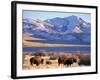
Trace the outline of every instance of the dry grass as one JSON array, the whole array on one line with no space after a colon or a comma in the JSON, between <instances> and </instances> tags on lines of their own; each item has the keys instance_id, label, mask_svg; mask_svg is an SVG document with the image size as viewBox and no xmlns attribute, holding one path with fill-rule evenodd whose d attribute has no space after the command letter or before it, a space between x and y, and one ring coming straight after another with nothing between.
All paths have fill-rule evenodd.
<instances>
[{"instance_id":1,"label":"dry grass","mask_svg":"<svg viewBox=\"0 0 100 80\"><path fill-rule=\"evenodd\" d=\"M23 56L23 69L27 70L34 69L42 69L55 68L59 68L72 67L80 67L85 66L90 66L89 62L90 60L90 55L85 54L76 54L78 53L74 54L75 57L76 56L78 55L80 58L79 62L80 60L81 62L80 66L77 61L77 63L74 63L70 66L61 64L59 67L58 63L58 59L53 60L47 59L44 61L48 61L52 62L52 64L48 64L44 63L45 64L41 64L38 66L35 65L37 64L30 65L30 58L34 56L32 53L27 54L29 53L24 53ZM52 54L52 56L57 58L58 56L62 56L63 55L68 58L69 56L69 58L73 56L73 55L72 53L63 53L59 52L61 53L56 53ZM46 53L49 54L43 57L45 57L49 56L50 58L50 53ZM88 64L89 65L87 65L87 64Z\"/></svg>"},{"instance_id":2,"label":"dry grass","mask_svg":"<svg viewBox=\"0 0 100 80\"><path fill-rule=\"evenodd\" d=\"M44 40L42 39L31 37L28 33L24 33L23 36L23 40Z\"/></svg>"},{"instance_id":3,"label":"dry grass","mask_svg":"<svg viewBox=\"0 0 100 80\"><path fill-rule=\"evenodd\" d=\"M74 44L54 44L44 43L46 44L38 42L34 42L23 40L23 43L24 47L44 47L42 46L46 47L49 46L47 47L52 47L53 46L57 47L64 46L62 47L67 46L79 46L82 47L80 46L86 47L84 46L88 47L90 45L86 45Z\"/></svg>"}]
</instances>

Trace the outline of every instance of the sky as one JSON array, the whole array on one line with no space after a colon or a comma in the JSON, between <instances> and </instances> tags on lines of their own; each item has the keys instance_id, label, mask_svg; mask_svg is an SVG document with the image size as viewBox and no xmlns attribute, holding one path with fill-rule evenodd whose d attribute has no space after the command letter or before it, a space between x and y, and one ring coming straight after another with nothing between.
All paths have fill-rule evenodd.
<instances>
[{"instance_id":1,"label":"sky","mask_svg":"<svg viewBox=\"0 0 100 80\"><path fill-rule=\"evenodd\" d=\"M23 19L28 18L34 19L35 20L39 20L37 19L42 20L51 19L57 17L63 18L66 17L74 15L81 18L86 21L89 22L91 22L91 14L87 13L82 13L68 12L61 12L47 11L37 11L31 10L33 11L29 10L23 10L23 15L22 13Z\"/></svg>"}]
</instances>

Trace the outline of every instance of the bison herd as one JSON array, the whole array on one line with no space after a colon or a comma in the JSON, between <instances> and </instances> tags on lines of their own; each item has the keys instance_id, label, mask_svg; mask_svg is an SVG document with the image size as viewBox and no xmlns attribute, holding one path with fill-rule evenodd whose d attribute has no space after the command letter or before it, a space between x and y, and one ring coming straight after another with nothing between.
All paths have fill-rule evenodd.
<instances>
[{"instance_id":1,"label":"bison herd","mask_svg":"<svg viewBox=\"0 0 100 80\"><path fill-rule=\"evenodd\" d=\"M59 56L58 61L58 65L62 64L70 66L72 66L70 65L77 62L77 59L73 58L66 58L68 59L64 58L60 58Z\"/></svg>"},{"instance_id":2,"label":"bison herd","mask_svg":"<svg viewBox=\"0 0 100 80\"><path fill-rule=\"evenodd\" d=\"M70 66L74 63L79 63L78 60L78 58L73 57L67 58L59 57L56 59L57 61L58 66L62 65L60 64ZM48 59L49 60L46 60L38 56L34 56L36 57L31 57L29 61L30 61L30 65L36 64L34 65L39 66L41 64L45 64L50 65L54 63L52 62Z\"/></svg>"}]
</instances>

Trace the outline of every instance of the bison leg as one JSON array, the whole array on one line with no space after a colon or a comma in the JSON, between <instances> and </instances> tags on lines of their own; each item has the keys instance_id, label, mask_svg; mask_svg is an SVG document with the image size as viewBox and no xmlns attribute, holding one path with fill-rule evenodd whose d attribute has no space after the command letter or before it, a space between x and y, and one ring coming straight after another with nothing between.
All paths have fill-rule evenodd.
<instances>
[{"instance_id":1,"label":"bison leg","mask_svg":"<svg viewBox=\"0 0 100 80\"><path fill-rule=\"evenodd\" d=\"M36 66L39 66L39 63L37 61Z\"/></svg>"},{"instance_id":2,"label":"bison leg","mask_svg":"<svg viewBox=\"0 0 100 80\"><path fill-rule=\"evenodd\" d=\"M43 58L41 61L41 64L43 64L44 60Z\"/></svg>"},{"instance_id":3,"label":"bison leg","mask_svg":"<svg viewBox=\"0 0 100 80\"><path fill-rule=\"evenodd\" d=\"M58 63L58 66L60 66L60 63Z\"/></svg>"},{"instance_id":4,"label":"bison leg","mask_svg":"<svg viewBox=\"0 0 100 80\"><path fill-rule=\"evenodd\" d=\"M62 62L61 58L59 58L58 61L58 65L59 67Z\"/></svg>"},{"instance_id":5,"label":"bison leg","mask_svg":"<svg viewBox=\"0 0 100 80\"><path fill-rule=\"evenodd\" d=\"M30 65L33 65L33 59L30 59Z\"/></svg>"}]
</instances>

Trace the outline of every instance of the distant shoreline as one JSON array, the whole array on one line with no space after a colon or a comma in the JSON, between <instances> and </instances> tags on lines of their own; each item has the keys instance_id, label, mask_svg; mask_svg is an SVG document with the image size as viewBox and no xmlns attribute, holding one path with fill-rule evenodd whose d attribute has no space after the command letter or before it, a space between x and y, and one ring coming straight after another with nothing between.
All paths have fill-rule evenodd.
<instances>
[{"instance_id":1,"label":"distant shoreline","mask_svg":"<svg viewBox=\"0 0 100 80\"><path fill-rule=\"evenodd\" d=\"M80 46L85 47L90 47L90 45L88 45L84 44L86 45L81 44L83 45L77 44L53 44L45 43L35 42L31 42L23 40L23 43L24 47L44 47L42 46L47 47L48 46L49 47L56 46L54 47L66 46L66 47L69 46L69 47L74 46L79 46L82 47Z\"/></svg>"},{"instance_id":2,"label":"distant shoreline","mask_svg":"<svg viewBox=\"0 0 100 80\"><path fill-rule=\"evenodd\" d=\"M23 36L23 42L22 40L23 44L23 47L58 47L62 46L65 47L69 46L70 47L74 46L78 46L82 47L80 46L85 47L90 47L92 45L88 44L81 44L83 45L79 44L59 44L53 43L55 44L45 43L37 42L27 41L30 40L44 40L42 39L30 37L30 35L26 33L24 33Z\"/></svg>"}]
</instances>

